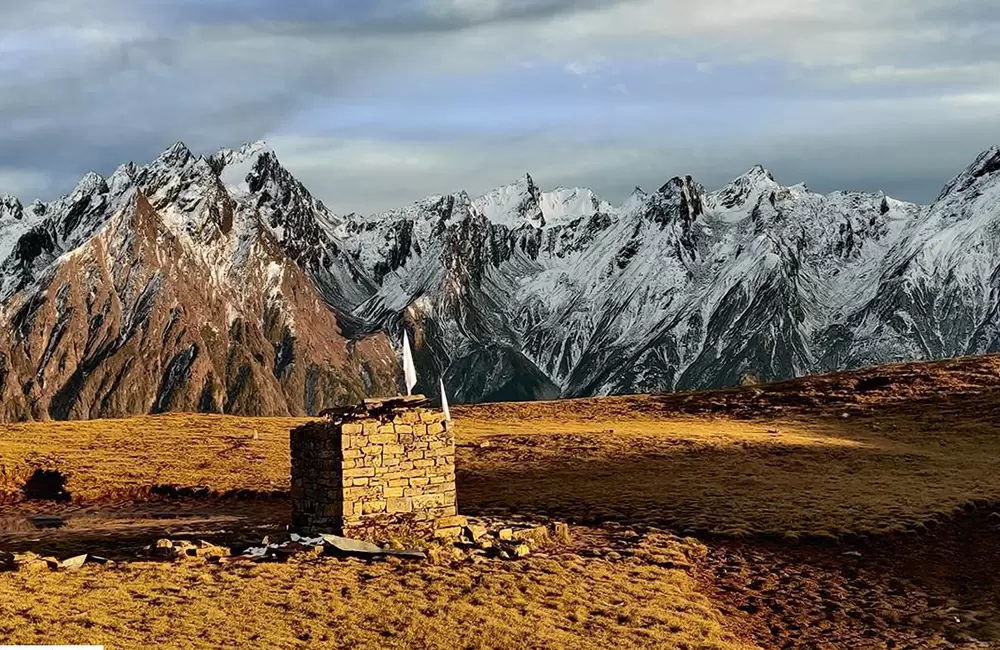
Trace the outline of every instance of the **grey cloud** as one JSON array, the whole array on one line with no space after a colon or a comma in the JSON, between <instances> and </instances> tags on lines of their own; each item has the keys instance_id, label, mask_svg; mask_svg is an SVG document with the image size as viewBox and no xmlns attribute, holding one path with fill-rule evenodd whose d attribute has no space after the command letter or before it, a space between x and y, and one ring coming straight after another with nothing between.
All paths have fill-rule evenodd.
<instances>
[{"instance_id":1,"label":"grey cloud","mask_svg":"<svg viewBox=\"0 0 1000 650\"><path fill-rule=\"evenodd\" d=\"M689 22L688 2L588 0L510 0L494 3L492 11L466 12L447 0L296 0L155 1L149 0L0 0L0 52L5 37L59 38L77 28L93 30L61 47L33 53L33 64L0 81L0 169L23 170L21 185L43 187L39 174L47 176L46 191L66 191L89 168L106 173L125 160L147 160L179 138L201 153L269 135L317 98L348 100L377 95L391 75L436 75L460 65L488 67L509 54L541 55L614 54L626 46L635 57L682 51L694 57L723 48L702 23ZM367 209L407 203L426 194L464 188L481 191L530 170L545 186L586 184L618 201L637 183L650 189L674 173L691 172L708 185L718 185L756 162L767 163L786 183L802 180L819 189L882 187L905 198L933 197L947 177L998 136L987 117L939 124L933 152L922 148L919 124L891 133L878 125L893 124L893 113L882 113L872 122L833 122L835 133L813 132L782 139L780 132L706 144L685 142L683 124L648 136L625 134L594 142L573 142L525 125L520 136L494 140L468 133L411 146L435 152L431 168L354 166L315 153L300 168L304 180L337 209ZM874 7L871 24L826 25L824 14L796 23L823 34L869 29L866 59L854 66L973 65L1000 61L1000 4L971 0L890 2ZM725 34L729 54L782 52L765 41L795 38L798 47L809 46L810 31L774 25L761 33L737 24ZM834 103L839 93L859 95L846 87L841 65L806 70L807 78ZM665 34L649 31L634 39L620 36L641 25L612 23L643 4L664 21ZM1000 80L969 75L922 91L995 88ZM582 20L589 30L562 29L559 20ZM870 138L862 157L850 136ZM921 109L924 119L935 119L940 108ZM293 167L306 156L290 152L289 165ZM896 82L882 78L882 95ZM666 88L677 87L667 79L654 81ZM668 94L650 100L673 101Z\"/></svg>"}]
</instances>

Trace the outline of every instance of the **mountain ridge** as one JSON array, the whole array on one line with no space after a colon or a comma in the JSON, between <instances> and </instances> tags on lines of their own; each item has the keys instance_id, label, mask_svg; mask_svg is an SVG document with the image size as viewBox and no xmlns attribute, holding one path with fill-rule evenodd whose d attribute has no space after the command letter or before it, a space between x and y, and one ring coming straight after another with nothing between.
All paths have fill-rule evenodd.
<instances>
[{"instance_id":1,"label":"mountain ridge","mask_svg":"<svg viewBox=\"0 0 1000 650\"><path fill-rule=\"evenodd\" d=\"M760 164L712 192L687 175L670 177L653 193L637 189L618 207L585 188L540 189L529 174L476 198L465 191L427 197L404 207L368 216L334 214L288 171L262 141L198 157L179 141L146 166L126 162L107 178L89 172L66 197L26 208L12 195L0 195L0 321L18 324L0 344L0 394L24 394L5 416L72 417L143 412L162 407L164 383L205 383L209 367L176 373L178 351L154 364L157 385L109 410L87 404L52 410L52 392L28 377L46 376L45 355L61 354L65 364L81 363L63 349L25 352L23 305L40 300L50 305L71 281L60 272L77 252L96 241L107 248L108 223L123 211L143 209L144 246L157 255L133 257L122 246L108 262L105 283L122 282L117 274L152 276L179 255L215 291L196 300L218 305L199 317L221 330L231 330L233 313L260 337L222 337L227 350L265 359L247 363L266 414L313 413L320 405L378 390L395 391L393 348L403 326L414 336L421 391L435 395L439 375L455 401L544 398L715 387L735 384L748 374L767 380L883 362L1000 351L1000 170L1000 148L989 148L945 185L937 201L922 207L875 192L812 193L804 184L783 186ZM245 286L230 276L259 266L263 257L292 275L286 292L305 297L252 307L234 305L232 295L266 295L263 276ZM203 403L217 410L259 408L221 397L235 381L216 359L209 388L181 388L176 404L202 407L194 392L216 395ZM194 288L152 289L152 313L171 313L161 300L194 301ZM325 397L315 400L316 381L303 379L315 356L323 357ZM323 348L324 337L362 351L357 357ZM351 377L344 392L331 389L340 376ZM56 320L39 326L53 340ZM197 341L203 360L209 342ZM310 324L299 334L294 322Z\"/></svg>"}]
</instances>

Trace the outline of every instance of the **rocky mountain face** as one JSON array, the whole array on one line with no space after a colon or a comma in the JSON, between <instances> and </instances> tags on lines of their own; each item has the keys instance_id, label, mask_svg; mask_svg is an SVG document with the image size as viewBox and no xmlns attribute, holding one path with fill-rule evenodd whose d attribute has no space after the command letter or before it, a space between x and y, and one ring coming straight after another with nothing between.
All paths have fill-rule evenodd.
<instances>
[{"instance_id":1,"label":"rocky mountain face","mask_svg":"<svg viewBox=\"0 0 1000 650\"><path fill-rule=\"evenodd\" d=\"M636 191L619 207L580 187L542 191L529 175L477 198L465 192L430 197L404 208L370 216L335 216L287 171L263 142L198 158L179 143L148 165L125 164L107 179L89 173L67 198L25 206L12 196L0 195L0 309L0 395L0 418L99 417L172 410L301 415L364 395L396 392L396 346L404 326L414 339L419 391L434 395L441 376L453 402L467 402L690 389L734 385L747 373L766 381L845 367L1000 351L1000 149L990 149L950 182L931 206L916 206L876 193L812 193L804 185L782 186L759 166L724 187L710 192L690 177L672 177L654 192Z\"/></svg>"},{"instance_id":2,"label":"rocky mountain face","mask_svg":"<svg viewBox=\"0 0 1000 650\"><path fill-rule=\"evenodd\" d=\"M0 242L10 250L0 269L0 318L5 334L0 340L0 419L113 417L145 412L198 411L269 415L314 413L327 406L395 390L395 356L384 335L347 338L335 314L308 271L314 265L318 278L325 269L323 257L293 238L303 204L319 206L301 186L284 179L283 195L262 181L256 190L226 184L213 160L195 157L180 143L146 166L123 165L107 180L93 173L84 178L69 197L0 219ZM276 174L273 154L257 155L250 171L255 180ZM233 153L233 164L246 162Z\"/></svg>"}]
</instances>

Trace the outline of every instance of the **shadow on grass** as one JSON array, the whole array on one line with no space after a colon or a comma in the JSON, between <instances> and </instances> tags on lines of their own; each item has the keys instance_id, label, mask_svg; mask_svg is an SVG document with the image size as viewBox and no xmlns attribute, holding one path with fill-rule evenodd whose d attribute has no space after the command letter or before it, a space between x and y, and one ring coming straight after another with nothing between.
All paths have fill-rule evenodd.
<instances>
[{"instance_id":1,"label":"shadow on grass","mask_svg":"<svg viewBox=\"0 0 1000 650\"><path fill-rule=\"evenodd\" d=\"M36 469L22 487L23 499L33 501L45 501L66 502L71 500L71 495L65 490L66 478L61 472L54 470Z\"/></svg>"},{"instance_id":2,"label":"shadow on grass","mask_svg":"<svg viewBox=\"0 0 1000 650\"><path fill-rule=\"evenodd\" d=\"M961 454L922 454L907 450L895 451L874 445L788 444L747 443L724 446L701 446L601 457L599 453L581 454L569 449L560 458L559 449L548 448L544 456L523 455L513 461L519 451L498 435L490 448L469 451L467 461L458 463L459 510L466 514L516 514L543 516L586 524L610 522L661 527L696 535L755 536L821 540L917 529L955 513L976 500L984 502L1000 498L1000 464ZM840 439L864 439L845 430Z\"/></svg>"}]
</instances>

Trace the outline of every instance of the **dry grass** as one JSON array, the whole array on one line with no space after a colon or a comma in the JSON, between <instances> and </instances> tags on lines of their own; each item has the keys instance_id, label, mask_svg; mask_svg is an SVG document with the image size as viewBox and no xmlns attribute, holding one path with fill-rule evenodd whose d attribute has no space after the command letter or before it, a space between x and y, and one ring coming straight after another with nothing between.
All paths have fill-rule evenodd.
<instances>
[{"instance_id":1,"label":"dry grass","mask_svg":"<svg viewBox=\"0 0 1000 650\"><path fill-rule=\"evenodd\" d=\"M0 502L18 497L25 480L36 469L56 469L67 477L66 489L77 500L91 501L101 499L144 496L153 486L207 487L214 491L247 490L262 491L287 490L289 478L288 431L303 421L291 418L243 418L213 415L180 414L126 419L31 423L0 425Z\"/></svg>"},{"instance_id":2,"label":"dry grass","mask_svg":"<svg viewBox=\"0 0 1000 650\"><path fill-rule=\"evenodd\" d=\"M30 573L6 574L0 580L0 639L10 643L35 644L68 642L102 644L110 648L293 648L316 647L361 648L657 648L734 650L749 647L722 630L722 617L707 598L697 592L687 572L655 565L661 554L682 555L698 548L651 535L633 558L616 562L568 554L555 558L532 557L519 562L496 561L478 565L442 566L425 563L388 562L370 565L357 561L325 560L245 567L135 563L107 569L88 567L72 574Z\"/></svg>"},{"instance_id":3,"label":"dry grass","mask_svg":"<svg viewBox=\"0 0 1000 650\"><path fill-rule=\"evenodd\" d=\"M653 524L729 535L830 536L918 528L972 502L1000 502L1000 363L990 357L826 376L763 387L701 394L628 397L456 408L460 509L467 514L503 512L630 524ZM110 647L197 647L636 648L746 648L729 636L739 619L722 617L677 560L697 552L700 545L651 534L636 553L617 562L574 554L451 566L328 560L241 568L138 562L61 574L0 574L0 641L20 643L103 643ZM97 508L92 519L82 516L64 534L122 535L131 521L103 523L100 500L147 497L155 486L205 487L215 492L287 490L289 461L287 431L302 420L171 415L107 421L20 424L0 427L0 497L7 520L18 519L30 506L12 503L35 468L61 471L77 508ZM227 508L246 508L280 526L288 502L260 505L232 500ZM203 500L204 519L233 515L211 500ZM9 541L25 534L15 527L7 531Z\"/></svg>"},{"instance_id":4,"label":"dry grass","mask_svg":"<svg viewBox=\"0 0 1000 650\"><path fill-rule=\"evenodd\" d=\"M988 357L951 363L880 370L892 382L880 390L860 392L854 388L866 374L842 374L751 389L684 395L623 397L552 402L456 407L460 508L467 513L505 512L536 513L582 521L616 520L737 536L752 534L829 537L853 533L882 533L922 526L977 500L1000 501L1000 403L995 359ZM186 415L168 415L120 420L23 424L0 427L0 497L15 498L33 467L56 468L68 477L66 488L77 501L144 495L155 485L266 492L288 489L288 430L302 420Z\"/></svg>"},{"instance_id":5,"label":"dry grass","mask_svg":"<svg viewBox=\"0 0 1000 650\"><path fill-rule=\"evenodd\" d=\"M678 412L655 397L628 398L456 408L460 508L467 513L504 512L538 513L582 521L614 520L626 523L652 523L705 533L817 536L886 532L910 528L943 517L975 500L1000 501L1000 455L996 455L1000 421L981 417L984 408L955 397L948 403L917 404L907 411L873 404L838 405L833 412L811 418L801 409L750 419ZM67 476L66 488L78 501L145 495L153 485L204 486L214 491L247 490L266 492L288 489L288 430L300 420L171 415L120 420L20 424L0 428L0 493L14 499L33 467L55 468ZM836 417L849 408L851 417Z\"/></svg>"}]
</instances>

